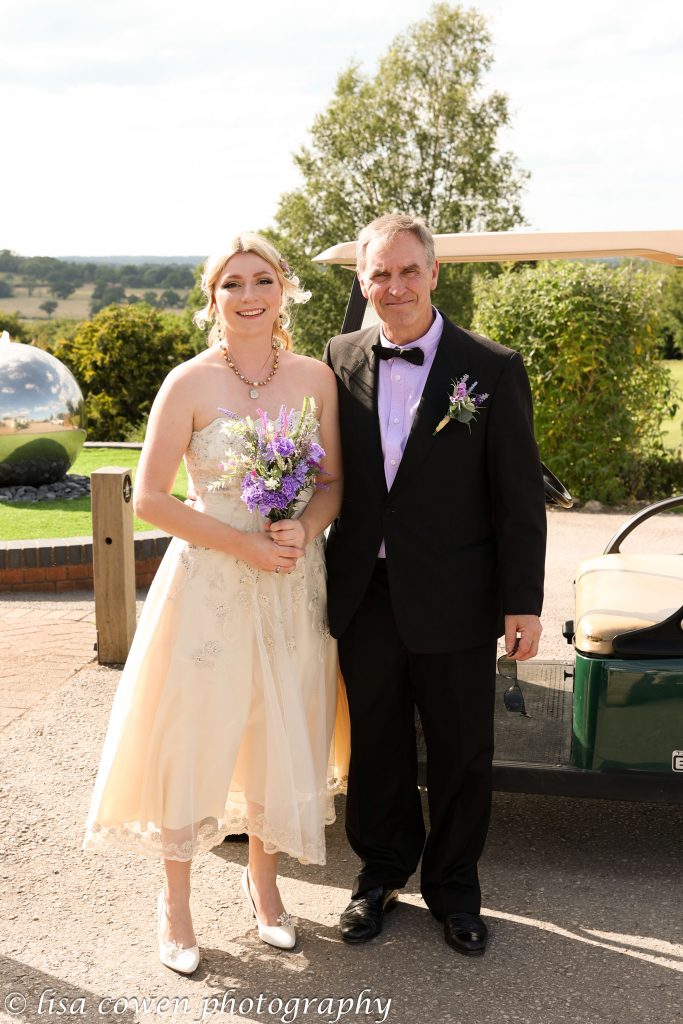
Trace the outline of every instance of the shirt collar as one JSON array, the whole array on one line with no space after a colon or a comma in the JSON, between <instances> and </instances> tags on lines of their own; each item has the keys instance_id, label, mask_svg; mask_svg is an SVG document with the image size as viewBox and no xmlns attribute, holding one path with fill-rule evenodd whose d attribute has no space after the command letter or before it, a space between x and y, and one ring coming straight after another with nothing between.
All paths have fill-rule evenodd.
<instances>
[{"instance_id":1,"label":"shirt collar","mask_svg":"<svg viewBox=\"0 0 683 1024\"><path fill-rule=\"evenodd\" d=\"M435 350L437 346L441 336L443 328L443 318L439 311L434 307L432 307L434 317L431 325L425 334L416 340L400 347L407 349L415 347L420 347L423 351L426 357L431 356ZM395 348L397 346L386 338L382 327L380 325L380 344L384 347Z\"/></svg>"}]
</instances>

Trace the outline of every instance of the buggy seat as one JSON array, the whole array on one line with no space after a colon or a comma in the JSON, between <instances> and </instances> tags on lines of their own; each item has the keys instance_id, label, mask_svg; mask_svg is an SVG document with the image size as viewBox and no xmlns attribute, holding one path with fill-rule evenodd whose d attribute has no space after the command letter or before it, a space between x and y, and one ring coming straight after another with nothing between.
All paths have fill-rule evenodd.
<instances>
[{"instance_id":1,"label":"buggy seat","mask_svg":"<svg viewBox=\"0 0 683 1024\"><path fill-rule=\"evenodd\" d=\"M675 615L679 609L683 609L683 555L650 555L614 553L592 558L580 564L576 581L575 645L578 651L596 655L615 655L614 638L623 634L654 627ZM683 627L679 635L683 654Z\"/></svg>"}]
</instances>

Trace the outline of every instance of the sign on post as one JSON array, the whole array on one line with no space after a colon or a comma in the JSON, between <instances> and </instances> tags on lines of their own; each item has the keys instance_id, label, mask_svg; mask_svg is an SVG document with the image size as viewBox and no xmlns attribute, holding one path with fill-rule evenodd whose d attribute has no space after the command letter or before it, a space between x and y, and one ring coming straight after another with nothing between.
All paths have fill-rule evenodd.
<instances>
[{"instance_id":1,"label":"sign on post","mask_svg":"<svg viewBox=\"0 0 683 1024\"><path fill-rule=\"evenodd\" d=\"M118 467L105 467L91 473L91 495L93 530L93 566L98 662L102 664L125 663L136 628L136 593L131 470Z\"/></svg>"}]
</instances>

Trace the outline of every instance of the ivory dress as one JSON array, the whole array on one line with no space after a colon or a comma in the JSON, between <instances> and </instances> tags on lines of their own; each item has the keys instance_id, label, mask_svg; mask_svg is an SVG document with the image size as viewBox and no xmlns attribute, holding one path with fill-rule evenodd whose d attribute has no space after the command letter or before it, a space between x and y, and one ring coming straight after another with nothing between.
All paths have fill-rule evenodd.
<instances>
[{"instance_id":1,"label":"ivory dress","mask_svg":"<svg viewBox=\"0 0 683 1024\"><path fill-rule=\"evenodd\" d=\"M233 556L173 538L150 589L114 701L86 827L84 850L117 846L182 862L221 842L227 833L249 832L261 838L267 852L283 851L305 863L325 863L325 825L334 821L334 791L342 787L348 761L348 725L343 690L338 684L336 644L330 636L326 618L326 580L322 537L316 538L290 574L263 572ZM224 420L218 418L193 435L184 460L197 500L196 508L239 529L252 532L262 527L260 515L249 512L241 499L239 478L213 490L229 442L221 429Z\"/></svg>"}]
</instances>

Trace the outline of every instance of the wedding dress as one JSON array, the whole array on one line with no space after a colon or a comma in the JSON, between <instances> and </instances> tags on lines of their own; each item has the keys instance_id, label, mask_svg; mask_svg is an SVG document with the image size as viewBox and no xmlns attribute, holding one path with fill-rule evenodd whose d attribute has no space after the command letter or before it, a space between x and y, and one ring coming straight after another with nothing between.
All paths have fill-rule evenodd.
<instances>
[{"instance_id":1,"label":"wedding dress","mask_svg":"<svg viewBox=\"0 0 683 1024\"><path fill-rule=\"evenodd\" d=\"M264 572L229 555L173 538L150 589L115 698L86 826L85 850L117 846L181 862L221 842L227 833L248 832L262 839L266 852L284 851L304 863L325 864L325 825L334 821L334 792L343 787L348 761L348 723L343 690L338 684L336 647L326 621L326 582L322 536L315 539L289 575ZM184 459L199 510L246 532L260 529L260 516L250 513L241 500L239 478L215 488L228 442L221 429L224 420L218 418L193 435Z\"/></svg>"}]
</instances>

